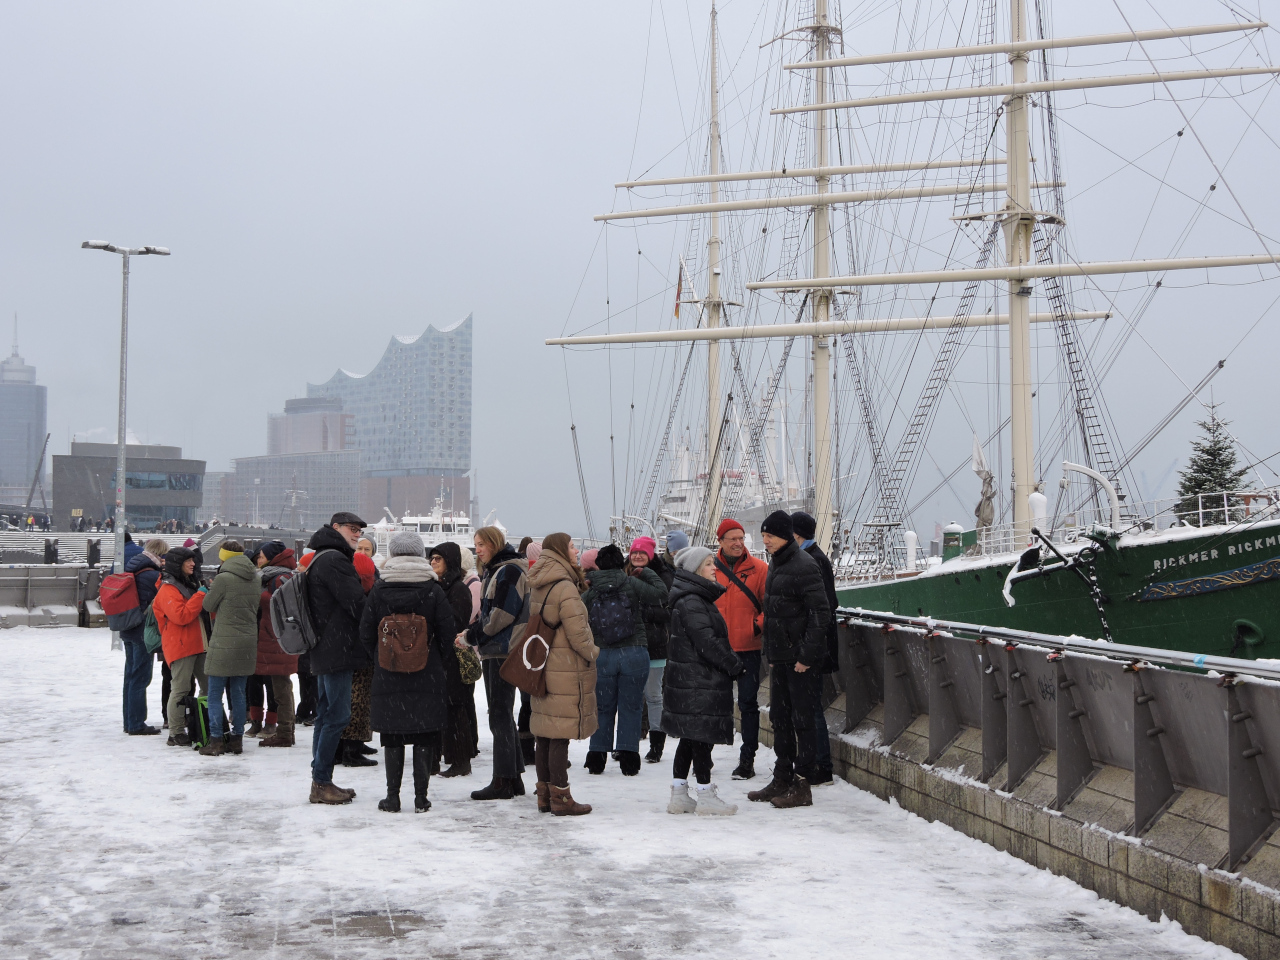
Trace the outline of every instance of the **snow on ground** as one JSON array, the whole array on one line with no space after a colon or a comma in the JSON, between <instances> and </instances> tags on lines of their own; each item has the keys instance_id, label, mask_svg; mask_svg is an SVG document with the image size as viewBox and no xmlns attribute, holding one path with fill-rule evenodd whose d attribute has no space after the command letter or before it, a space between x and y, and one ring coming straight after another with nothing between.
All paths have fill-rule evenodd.
<instances>
[{"instance_id":1,"label":"snow on ground","mask_svg":"<svg viewBox=\"0 0 1280 960\"><path fill-rule=\"evenodd\" d=\"M467 793L488 781L488 743L469 778L433 781L428 815L380 813L383 768L339 769L337 782L359 789L354 804L335 808L308 804L310 729L300 727L298 748L266 751L247 741L243 757L204 758L154 737L130 738L120 733L122 653L111 651L104 630L14 628L0 632L0 890L0 955L9 958L475 958L540 957L701 958L1098 958L1231 957L1235 954L1183 933L1175 922L1153 923L1076 885L843 784L816 790L814 807L786 812L744 800L750 784L729 781L733 751L717 746L714 760L723 796L742 805L736 818L667 815L670 765L646 766L637 778L623 778L613 763L603 777L585 775L585 743L573 744L571 778L577 799L596 805L588 818L539 816L528 775L529 795L510 802L473 803ZM158 723L159 673L151 688L152 720Z\"/></svg>"}]
</instances>

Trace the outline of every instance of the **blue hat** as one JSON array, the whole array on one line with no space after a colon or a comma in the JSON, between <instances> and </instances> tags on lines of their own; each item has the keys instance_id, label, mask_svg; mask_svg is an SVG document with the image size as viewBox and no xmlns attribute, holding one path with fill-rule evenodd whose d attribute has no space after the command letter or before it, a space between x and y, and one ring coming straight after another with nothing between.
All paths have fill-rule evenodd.
<instances>
[{"instance_id":1,"label":"blue hat","mask_svg":"<svg viewBox=\"0 0 1280 960\"><path fill-rule=\"evenodd\" d=\"M666 546L667 552L673 556L681 550L685 548L690 544L687 536L682 530L672 530L667 532L666 537Z\"/></svg>"}]
</instances>

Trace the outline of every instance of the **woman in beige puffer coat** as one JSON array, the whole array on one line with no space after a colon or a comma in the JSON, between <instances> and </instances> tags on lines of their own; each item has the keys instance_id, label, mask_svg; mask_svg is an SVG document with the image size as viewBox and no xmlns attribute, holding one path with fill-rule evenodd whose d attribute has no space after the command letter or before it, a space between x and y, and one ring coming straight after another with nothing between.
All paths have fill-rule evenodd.
<instances>
[{"instance_id":1,"label":"woman in beige puffer coat","mask_svg":"<svg viewBox=\"0 0 1280 960\"><path fill-rule=\"evenodd\" d=\"M543 539L541 556L529 573L530 612L540 614L545 627L544 634L551 633L546 666L546 696L532 698L531 732L535 735L535 757L539 811L564 815L590 814L591 806L574 802L568 784L568 740L588 738L598 726L595 690L596 678L595 661L599 653L590 629L587 610L579 595L587 584L577 561L579 552L567 533L555 533Z\"/></svg>"}]
</instances>

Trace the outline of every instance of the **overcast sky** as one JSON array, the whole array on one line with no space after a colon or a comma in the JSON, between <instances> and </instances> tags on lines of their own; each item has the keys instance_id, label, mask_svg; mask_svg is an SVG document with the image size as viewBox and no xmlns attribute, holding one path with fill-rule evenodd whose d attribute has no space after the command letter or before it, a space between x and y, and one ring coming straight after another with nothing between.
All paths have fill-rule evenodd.
<instances>
[{"instance_id":1,"label":"overcast sky","mask_svg":"<svg viewBox=\"0 0 1280 960\"><path fill-rule=\"evenodd\" d=\"M684 136L684 81L696 77L705 36L705 3L629 3L76 3L47 1L6 5L0 13L0 124L7 145L0 157L0 316L19 315L21 351L48 387L53 453L67 452L70 436L113 439L119 328L119 257L78 249L82 239L169 246L172 257L135 259L132 278L130 429L147 442L177 444L215 470L266 450L266 416L340 367L361 374L374 366L393 334L412 335L475 315L474 457L484 512L496 506L509 528L583 530L561 352L540 344L563 329L576 296L600 297L603 278L584 280L600 230L590 217L614 206L613 182L657 164ZM1184 380L1199 380L1220 340L1240 337L1278 291L1260 283L1239 323L1182 312L1172 330L1152 326L1178 376L1148 355L1133 361L1151 379L1121 387L1117 423L1131 441L1167 411ZM1275 321L1257 329L1214 387L1242 437L1259 456L1274 453ZM574 403L599 517L607 502L607 402L602 374L576 358ZM1232 160L1244 192L1259 190L1258 228L1275 237L1275 144L1260 136ZM1108 29L1120 29L1113 4L1089 1L1060 11L1054 34L1091 31L1093 6ZM1160 473L1185 452L1192 410L1152 450L1146 469ZM740 0L722 5L726 33L742 56L759 6ZM1160 7L1172 22L1201 23L1231 19L1219 3L1180 3ZM1186 252L1258 252L1239 231L1221 248ZM1106 158L1076 163L1077 182L1093 183ZM1147 5L1129 4L1142 26L1160 25ZM1103 209L1125 214L1121 191ZM945 520L950 506L939 505L929 517Z\"/></svg>"}]
</instances>

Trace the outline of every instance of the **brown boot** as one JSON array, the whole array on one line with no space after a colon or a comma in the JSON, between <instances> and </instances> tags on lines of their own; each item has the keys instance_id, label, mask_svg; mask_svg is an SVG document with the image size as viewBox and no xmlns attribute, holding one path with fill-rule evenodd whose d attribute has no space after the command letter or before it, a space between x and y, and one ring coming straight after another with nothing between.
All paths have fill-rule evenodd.
<instances>
[{"instance_id":1,"label":"brown boot","mask_svg":"<svg viewBox=\"0 0 1280 960\"><path fill-rule=\"evenodd\" d=\"M290 722L278 722L275 734L268 736L264 736L259 742L259 747L291 747L295 746L294 735L294 724Z\"/></svg>"},{"instance_id":2,"label":"brown boot","mask_svg":"<svg viewBox=\"0 0 1280 960\"><path fill-rule=\"evenodd\" d=\"M226 745L221 737L215 737L198 750L199 754L203 756L222 756L226 751Z\"/></svg>"},{"instance_id":3,"label":"brown boot","mask_svg":"<svg viewBox=\"0 0 1280 960\"><path fill-rule=\"evenodd\" d=\"M776 807L782 809L813 805L810 785L804 777L797 777L786 792L773 798L770 802Z\"/></svg>"},{"instance_id":4,"label":"brown boot","mask_svg":"<svg viewBox=\"0 0 1280 960\"><path fill-rule=\"evenodd\" d=\"M537 804L539 812L544 813L552 812L550 797L550 786L548 782L538 781L535 786L537 799Z\"/></svg>"},{"instance_id":5,"label":"brown boot","mask_svg":"<svg viewBox=\"0 0 1280 960\"><path fill-rule=\"evenodd\" d=\"M549 784L551 812L557 816L578 816L592 813L592 806L578 803L571 796L570 787L559 787Z\"/></svg>"},{"instance_id":6,"label":"brown boot","mask_svg":"<svg viewBox=\"0 0 1280 960\"><path fill-rule=\"evenodd\" d=\"M313 781L310 794L310 802L316 804L341 805L352 802L352 797L348 792L337 787L333 783L321 784Z\"/></svg>"},{"instance_id":7,"label":"brown boot","mask_svg":"<svg viewBox=\"0 0 1280 960\"><path fill-rule=\"evenodd\" d=\"M792 786L793 781L782 781L775 775L764 788L747 793L748 800L758 802L769 802L789 791Z\"/></svg>"},{"instance_id":8,"label":"brown boot","mask_svg":"<svg viewBox=\"0 0 1280 960\"><path fill-rule=\"evenodd\" d=\"M243 735L239 736L231 736L227 742L226 747L226 752L235 755L241 755L243 751Z\"/></svg>"},{"instance_id":9,"label":"brown boot","mask_svg":"<svg viewBox=\"0 0 1280 960\"><path fill-rule=\"evenodd\" d=\"M259 736L263 738L268 738L274 736L278 730L278 723L269 723L262 726Z\"/></svg>"},{"instance_id":10,"label":"brown boot","mask_svg":"<svg viewBox=\"0 0 1280 960\"><path fill-rule=\"evenodd\" d=\"M263 729L263 725L261 721L257 719L253 719L251 722L244 735L253 738L257 738L261 733Z\"/></svg>"}]
</instances>

